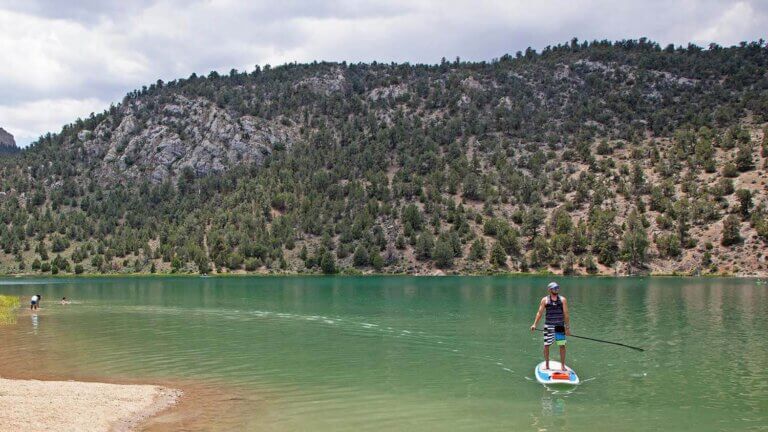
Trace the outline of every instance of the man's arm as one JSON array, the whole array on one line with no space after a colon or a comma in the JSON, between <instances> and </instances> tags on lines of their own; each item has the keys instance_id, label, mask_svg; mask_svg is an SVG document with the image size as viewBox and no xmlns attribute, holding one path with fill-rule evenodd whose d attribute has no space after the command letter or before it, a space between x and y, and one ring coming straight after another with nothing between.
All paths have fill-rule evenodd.
<instances>
[{"instance_id":1,"label":"man's arm","mask_svg":"<svg viewBox=\"0 0 768 432\"><path fill-rule=\"evenodd\" d=\"M539 307L533 324L530 328L532 332L536 330L536 327L539 321L540 320L545 307L545 299L541 299Z\"/></svg>"},{"instance_id":2,"label":"man's arm","mask_svg":"<svg viewBox=\"0 0 768 432\"><path fill-rule=\"evenodd\" d=\"M566 298L561 296L562 301L563 305L563 309L565 326L565 333L570 336L570 323L568 307Z\"/></svg>"}]
</instances>

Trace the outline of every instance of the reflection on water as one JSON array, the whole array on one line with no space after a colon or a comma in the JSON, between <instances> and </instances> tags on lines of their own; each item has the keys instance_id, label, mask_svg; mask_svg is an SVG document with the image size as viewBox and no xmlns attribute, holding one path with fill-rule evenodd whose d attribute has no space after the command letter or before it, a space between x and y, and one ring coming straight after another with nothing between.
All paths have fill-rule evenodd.
<instances>
[{"instance_id":1,"label":"reflection on water","mask_svg":"<svg viewBox=\"0 0 768 432\"><path fill-rule=\"evenodd\" d=\"M542 416L548 417L549 416L559 416L565 414L565 401L562 397L558 397L548 392L542 399Z\"/></svg>"},{"instance_id":2,"label":"reflection on water","mask_svg":"<svg viewBox=\"0 0 768 432\"><path fill-rule=\"evenodd\" d=\"M532 414L531 428L538 431L555 429L556 430L567 430L568 420L566 414L566 395L573 391L564 389L556 390L545 387L540 400L540 412L538 414Z\"/></svg>"},{"instance_id":3,"label":"reflection on water","mask_svg":"<svg viewBox=\"0 0 768 432\"><path fill-rule=\"evenodd\" d=\"M0 336L8 348L0 350L0 364L26 364L75 378L99 376L156 380L171 379L239 386L249 398L270 400L268 413L239 412L235 419L241 429L270 419L270 425L283 430L600 430L630 429L635 430L741 430L768 423L765 407L766 381L749 379L766 371L765 353L768 349L768 288L749 280L653 278L557 278L571 306L573 333L644 347L645 352L576 339L569 341L568 362L579 374L584 384L572 390L542 388L531 376L541 357L541 337L527 331L548 280L543 278L312 278L110 279L35 281L35 285L0 285L0 294L26 295L39 292L46 298L78 298L78 303L66 306L52 303L32 319L32 328L20 324L0 327Z\"/></svg>"}]
</instances>

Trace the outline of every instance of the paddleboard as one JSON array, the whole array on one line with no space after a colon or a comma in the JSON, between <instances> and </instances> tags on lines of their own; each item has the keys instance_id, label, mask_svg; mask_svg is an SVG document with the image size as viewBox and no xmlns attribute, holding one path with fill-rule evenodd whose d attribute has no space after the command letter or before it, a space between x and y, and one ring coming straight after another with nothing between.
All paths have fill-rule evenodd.
<instances>
[{"instance_id":1,"label":"paddleboard","mask_svg":"<svg viewBox=\"0 0 768 432\"><path fill-rule=\"evenodd\" d=\"M542 384L578 385L580 382L576 372L566 365L566 371L562 370L560 361L549 360L549 369L545 369L546 363L542 362L537 365L535 369L535 376L538 382Z\"/></svg>"}]
</instances>

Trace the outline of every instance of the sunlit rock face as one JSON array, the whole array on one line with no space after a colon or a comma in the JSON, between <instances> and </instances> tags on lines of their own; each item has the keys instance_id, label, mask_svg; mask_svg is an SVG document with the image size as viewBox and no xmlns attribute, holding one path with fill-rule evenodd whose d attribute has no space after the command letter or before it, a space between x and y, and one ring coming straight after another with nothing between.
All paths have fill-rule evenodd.
<instances>
[{"instance_id":1,"label":"sunlit rock face","mask_svg":"<svg viewBox=\"0 0 768 432\"><path fill-rule=\"evenodd\" d=\"M260 164L273 150L276 145L286 148L290 148L298 133L294 128L250 116L233 117L229 112L202 98L192 99L177 95L173 100L151 109L139 102L123 105L118 116L109 117L92 131L81 131L76 137L84 150L88 160L94 165L95 178L101 183L107 184L117 181L131 181L147 179L154 184L175 179L183 169L188 168L198 177L221 171L240 163L251 163Z\"/></svg>"}]
</instances>

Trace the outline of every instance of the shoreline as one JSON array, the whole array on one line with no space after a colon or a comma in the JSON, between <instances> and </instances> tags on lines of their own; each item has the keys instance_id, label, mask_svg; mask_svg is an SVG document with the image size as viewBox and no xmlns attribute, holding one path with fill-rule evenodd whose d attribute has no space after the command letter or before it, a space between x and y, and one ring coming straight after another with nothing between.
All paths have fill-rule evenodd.
<instances>
[{"instance_id":1,"label":"shoreline","mask_svg":"<svg viewBox=\"0 0 768 432\"><path fill-rule=\"evenodd\" d=\"M138 379L122 377L93 377L49 372L19 373L17 369L6 364L0 366L0 432L23 430L34 431L51 430L104 431L124 432L138 430L149 432L171 432L179 430L205 431L217 426L236 430L242 427L235 413L248 409L261 411L269 418L266 399L223 384L162 379ZM99 406L107 406L111 412L128 402L129 410L123 410L121 415L99 419ZM79 425L68 422L57 414L62 412L79 414L86 422ZM24 387L50 388L46 397L40 398L41 393L22 391ZM78 393L97 393L91 400L76 399ZM30 420L46 420L46 424L30 424ZM70 405L58 403L62 399L69 401ZM45 413L45 419L38 414L29 413ZM136 394L144 398L137 399Z\"/></svg>"},{"instance_id":2,"label":"shoreline","mask_svg":"<svg viewBox=\"0 0 768 432\"><path fill-rule=\"evenodd\" d=\"M101 279L124 278L155 278L159 279L170 278L206 278L215 279L238 278L280 278L303 277L404 277L427 278L458 277L508 277L512 278L537 277L582 278L655 278L701 278L706 279L717 278L740 279L759 279L768 278L768 273L750 274L736 274L728 273L706 274L668 273L626 274L580 274L566 275L549 272L531 272L527 273L513 272L467 273L447 273L443 272L427 273L375 273L371 272L326 274L318 273L279 273L227 273L208 275L192 273L126 273L82 274L78 275L68 274L51 275L31 274L8 274L0 273L0 279L46 279Z\"/></svg>"},{"instance_id":3,"label":"shoreline","mask_svg":"<svg viewBox=\"0 0 768 432\"><path fill-rule=\"evenodd\" d=\"M57 359L42 351L0 350L0 382L7 381L0 385L0 432L23 430L33 431L48 430L113 431L139 430L148 432L205 431L220 427L229 430L241 430L243 425L237 413L246 410L259 410L261 421L268 422L272 414L270 407L271 391L264 389L257 391L229 383L203 379L168 377L133 376L122 374L111 375L85 370L59 369ZM61 383L85 391L94 386L117 391L113 394L108 391L102 395L101 406L108 405L110 400L119 406L126 399L120 397L122 392L135 395L144 392L143 408L123 417L123 422L94 428L96 411L89 402L83 402L65 411L82 413L81 417L89 420L84 427L71 427L67 424L60 424L58 417L52 417L50 424L38 425L11 423L10 418L17 412L14 422L39 419L51 412L48 397L34 397L34 393L13 393L16 387L33 386L56 386ZM0 339L9 338L9 346L20 346L21 333L4 331L8 327L0 325ZM58 391L73 401L72 392ZM10 400L10 395L15 395L15 399Z\"/></svg>"},{"instance_id":4,"label":"shoreline","mask_svg":"<svg viewBox=\"0 0 768 432\"><path fill-rule=\"evenodd\" d=\"M120 384L101 382L23 379L0 377L0 431L29 430L129 431L136 429L152 418L173 408L182 399L183 391L171 388L147 384Z\"/></svg>"}]
</instances>

